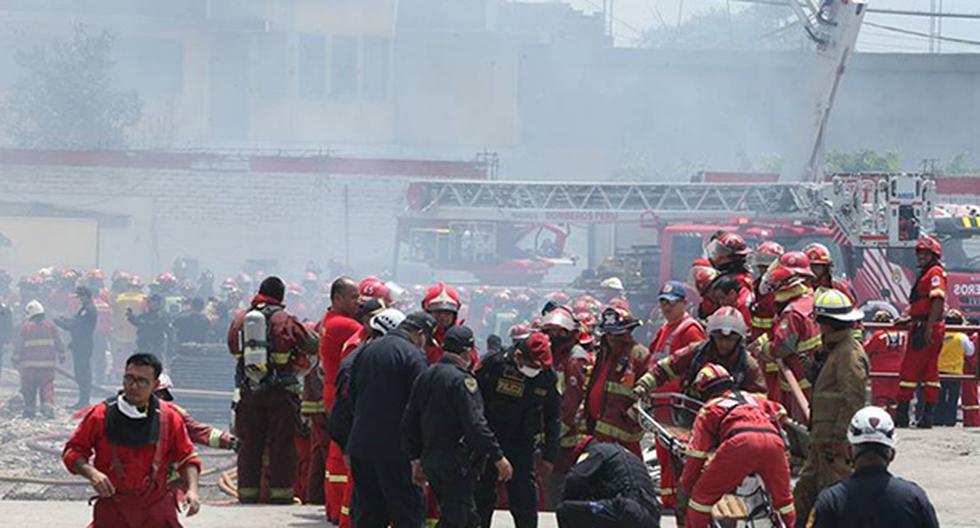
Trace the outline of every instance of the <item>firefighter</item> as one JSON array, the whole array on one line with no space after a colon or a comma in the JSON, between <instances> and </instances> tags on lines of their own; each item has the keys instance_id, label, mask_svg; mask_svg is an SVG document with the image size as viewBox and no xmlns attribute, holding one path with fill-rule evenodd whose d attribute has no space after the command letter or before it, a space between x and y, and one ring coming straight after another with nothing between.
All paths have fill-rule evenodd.
<instances>
[{"instance_id":1,"label":"firefighter","mask_svg":"<svg viewBox=\"0 0 980 528\"><path fill-rule=\"evenodd\" d=\"M980 400L978 400L978 383L963 383L961 396L963 417L963 427L980 427ZM976 353L966 359L964 367L964 373L976 378L978 363L978 358L979 354ZM974 349L980 348L980 336L976 333L972 334Z\"/></svg>"},{"instance_id":2,"label":"firefighter","mask_svg":"<svg viewBox=\"0 0 980 528\"><path fill-rule=\"evenodd\" d=\"M774 293L764 288L763 280L770 266L780 258L785 252L784 248L778 243L771 241L764 241L756 249L753 255L753 261L756 272L756 276L753 282L753 301L750 306L751 318L750 323L752 348L763 367L769 398L775 401L780 400L779 378L779 365L775 361L764 359L770 356L769 349L773 335L773 326L776 313L776 303Z\"/></svg>"},{"instance_id":3,"label":"firefighter","mask_svg":"<svg viewBox=\"0 0 980 528\"><path fill-rule=\"evenodd\" d=\"M268 447L269 461L269 502L276 504L291 504L293 500L293 483L297 461L294 438L299 409L300 380L317 364L318 336L310 333L297 318L286 311L284 301L286 286L279 277L271 276L262 281L257 295L252 299L249 310L238 314L228 330L227 342L229 351L237 359L236 382L240 396L235 412L235 430L242 442L237 461L239 503L258 503L263 454Z\"/></svg>"},{"instance_id":4,"label":"firefighter","mask_svg":"<svg viewBox=\"0 0 980 528\"><path fill-rule=\"evenodd\" d=\"M790 472L779 422L786 416L785 410L780 404L767 399L762 395L746 393L737 389L734 380L724 367L710 362L700 370L695 379L695 387L705 404L698 413L693 426L693 437L687 448L678 501L685 528L700 528L709 526L713 505L726 494L738 487L746 476L754 473L759 475L772 499L772 506L778 513L786 526L793 526L795 519L793 500L790 488ZM705 467L708 457L713 452L712 462Z\"/></svg>"},{"instance_id":5,"label":"firefighter","mask_svg":"<svg viewBox=\"0 0 980 528\"><path fill-rule=\"evenodd\" d=\"M203 299L199 297L190 298L187 308L177 315L173 320L172 325L174 332L175 343L179 346L185 343L205 343L211 331L211 324L209 319L205 316L203 312L205 304Z\"/></svg>"},{"instance_id":6,"label":"firefighter","mask_svg":"<svg viewBox=\"0 0 980 528\"><path fill-rule=\"evenodd\" d=\"M942 318L947 288L946 272L941 262L942 250L940 243L934 237L924 236L917 241L915 248L916 258L920 273L916 279L909 296L909 319L903 319L898 323L908 327L909 335L908 347L901 366L897 408L895 421L898 428L909 427L909 405L918 382L924 383L924 405L923 420L916 425L921 428L928 428L932 426L935 408L941 386L938 373L938 359L945 333L945 323Z\"/></svg>"},{"instance_id":7,"label":"firefighter","mask_svg":"<svg viewBox=\"0 0 980 528\"><path fill-rule=\"evenodd\" d=\"M814 355L820 346L820 331L813 319L813 291L807 283L812 276L809 266L809 259L801 252L787 252L780 258L779 262L766 278L769 290L774 292L777 309L772 338L769 347L769 355L764 359L781 362L795 378L804 396L809 400L811 383L809 376ZM789 382L781 376L779 383L780 400L793 419L801 423L808 423L802 408L802 403L797 401Z\"/></svg>"},{"instance_id":8,"label":"firefighter","mask_svg":"<svg viewBox=\"0 0 980 528\"><path fill-rule=\"evenodd\" d=\"M132 276L124 272L113 273L112 290L113 295L111 304L112 316L112 334L110 344L112 355L112 363L108 370L117 375L121 374L123 367L123 363L127 357L136 351L136 328L128 322L127 314L142 308L146 301L146 296L142 289L142 284L138 276Z\"/></svg>"},{"instance_id":9,"label":"firefighter","mask_svg":"<svg viewBox=\"0 0 980 528\"><path fill-rule=\"evenodd\" d=\"M939 528L939 523L933 506L923 490L914 483L892 475L887 469L896 454L895 426L890 415L879 408L870 406L860 409L851 419L847 434L850 452L855 465L855 471L851 476L821 492L808 523L813 528Z\"/></svg>"},{"instance_id":10,"label":"firefighter","mask_svg":"<svg viewBox=\"0 0 980 528\"><path fill-rule=\"evenodd\" d=\"M898 330L877 329L864 342L863 346L870 362L870 370L875 373L881 373L897 376L907 344L907 338L906 333ZM896 398L899 380L891 377L873 377L871 383L871 393L872 403L887 410L890 414L894 415L897 402ZM894 323L891 314L886 310L881 309L875 312L872 318L873 322L889 324Z\"/></svg>"},{"instance_id":11,"label":"firefighter","mask_svg":"<svg viewBox=\"0 0 980 528\"><path fill-rule=\"evenodd\" d=\"M474 490L476 478L484 464L494 464L499 482L506 482L512 477L513 469L487 422L477 380L470 373L470 359L475 340L472 332L467 326L454 326L445 332L443 343L444 356L415 380L402 422L402 441L411 460L414 483L421 486L426 483L433 491L440 505L439 527L478 528L481 521L476 509Z\"/></svg>"},{"instance_id":12,"label":"firefighter","mask_svg":"<svg viewBox=\"0 0 980 528\"><path fill-rule=\"evenodd\" d=\"M811 280L816 295L827 289L835 289L842 292L850 298L852 302L856 302L856 296L852 288L848 282L837 279L833 277L833 273L834 265L830 251L824 244L814 242L806 246L803 251L810 261L810 268L813 273L813 277Z\"/></svg>"},{"instance_id":13,"label":"firefighter","mask_svg":"<svg viewBox=\"0 0 980 528\"><path fill-rule=\"evenodd\" d=\"M161 358L166 358L167 340L170 330L170 317L164 310L164 300L159 294L153 293L147 299L146 309L138 315L131 308L127 308L126 317L130 324L136 328L136 347L138 351L153 354Z\"/></svg>"},{"instance_id":14,"label":"firefighter","mask_svg":"<svg viewBox=\"0 0 980 528\"><path fill-rule=\"evenodd\" d=\"M352 405L352 423L346 446L356 495L352 515L353 525L359 528L382 528L388 525L417 528L425 521L425 507L422 492L412 481L413 470L401 437L401 419L407 405L414 380L426 370L426 358L422 348L429 343L436 326L434 318L425 311L410 314L393 330L358 350L350 371L349 400Z\"/></svg>"},{"instance_id":15,"label":"firefighter","mask_svg":"<svg viewBox=\"0 0 980 528\"><path fill-rule=\"evenodd\" d=\"M728 274L726 275L720 275L712 281L709 287L709 297L713 299L715 306L720 307L728 306L736 308L742 315L744 320L748 322L752 320L750 306L754 302L753 295L750 289L745 287L744 283L734 275Z\"/></svg>"},{"instance_id":16,"label":"firefighter","mask_svg":"<svg viewBox=\"0 0 980 528\"><path fill-rule=\"evenodd\" d=\"M426 353L429 364L434 364L441 359L443 352L441 344L446 331L453 326L462 325L463 321L459 317L459 313L462 306L459 296L455 289L441 282L436 285L429 287L422 301L422 309L432 315L438 325L433 336L433 342L426 349ZM474 347L472 352L471 363L475 369L479 364L479 354Z\"/></svg>"},{"instance_id":17,"label":"firefighter","mask_svg":"<svg viewBox=\"0 0 980 528\"><path fill-rule=\"evenodd\" d=\"M751 271L748 266L747 260L752 251L741 235L733 232L721 232L717 237L713 237L705 249L710 264L722 275L732 275L738 279L744 289L751 291ZM740 298L744 294L739 294Z\"/></svg>"},{"instance_id":18,"label":"firefighter","mask_svg":"<svg viewBox=\"0 0 980 528\"><path fill-rule=\"evenodd\" d=\"M585 438L585 425L580 411L584 400L587 380L593 364L593 358L577 341L578 322L567 308L561 307L550 312L541 319L541 331L549 337L561 401L560 413L561 427L559 446L559 455L552 474L545 477L545 493L549 507L554 508L561 499L561 491L566 473L574 462L574 453L576 446Z\"/></svg>"},{"instance_id":19,"label":"firefighter","mask_svg":"<svg viewBox=\"0 0 980 528\"><path fill-rule=\"evenodd\" d=\"M815 355L813 390L810 425L810 444L806 459L793 493L798 519L797 527L802 527L820 491L848 476L852 470L852 460L849 455L845 439L850 418L864 406L868 375L868 360L860 343L854 339L852 329L864 316L842 292L832 289L822 293L813 303L813 312L821 333L821 350Z\"/></svg>"},{"instance_id":20,"label":"firefighter","mask_svg":"<svg viewBox=\"0 0 980 528\"><path fill-rule=\"evenodd\" d=\"M160 361L154 355L138 353L127 359L122 394L91 407L66 444L61 458L69 472L86 477L98 496L95 501L92 526L161 528L181 526L177 518L178 503L173 489L167 486L168 474L171 470L181 474L187 487L181 502L188 516L196 515L200 507L198 484L201 464L195 453L180 413L172 406L154 395L162 369Z\"/></svg>"},{"instance_id":21,"label":"firefighter","mask_svg":"<svg viewBox=\"0 0 980 528\"><path fill-rule=\"evenodd\" d=\"M321 323L320 334L320 360L323 371L323 385L322 400L310 391L305 391L304 403L308 414L311 418L311 431L313 448L321 451L311 458L317 459L324 457L326 461L323 487L325 491L326 516L329 522L338 522L348 481L348 472L343 460L340 446L329 440L328 430L329 410L333 407L336 390L334 383L342 360L344 344L363 329L358 319L360 307L362 290L374 285L365 279L359 286L350 277L342 276L333 281L330 290L331 305L326 312ZM327 453L321 452L326 447Z\"/></svg>"},{"instance_id":22,"label":"firefighter","mask_svg":"<svg viewBox=\"0 0 980 528\"><path fill-rule=\"evenodd\" d=\"M609 306L600 313L599 331L602 335L595 367L586 390L585 411L588 432L601 441L618 442L642 459L639 441L643 434L642 427L626 413L638 399L633 390L637 380L646 374L650 354L648 349L635 341L631 332L641 324L627 308Z\"/></svg>"},{"instance_id":23,"label":"firefighter","mask_svg":"<svg viewBox=\"0 0 980 528\"><path fill-rule=\"evenodd\" d=\"M651 353L647 371L652 370L657 362L696 342L703 341L706 337L703 326L687 312L686 286L676 281L668 281L661 287L658 297L660 310L666 323L658 329L649 348ZM669 450L658 440L656 444L657 459L661 466L660 479L660 496L663 507L671 509L676 508L676 475L670 460ZM681 393L681 379L675 378L658 387L654 392L661 393ZM670 421L670 408L658 407L654 409L657 420Z\"/></svg>"},{"instance_id":24,"label":"firefighter","mask_svg":"<svg viewBox=\"0 0 980 528\"><path fill-rule=\"evenodd\" d=\"M697 309L697 318L705 321L718 307L710 293L710 287L718 277L720 275L719 271L710 266L711 265L707 263L702 265L699 264L692 267L690 275L690 283L698 293L700 300Z\"/></svg>"},{"instance_id":25,"label":"firefighter","mask_svg":"<svg viewBox=\"0 0 980 528\"><path fill-rule=\"evenodd\" d=\"M975 354L974 344L969 335L958 331L947 331L944 337L944 341L938 361L938 369L941 374L963 375L966 360ZM961 391L961 382L957 379L952 380L942 380L938 403L935 415L935 425L954 427L957 422L957 412L959 408L959 399ZM946 312L945 319L946 326L956 326L965 324L964 317L959 310L951 309Z\"/></svg>"},{"instance_id":26,"label":"firefighter","mask_svg":"<svg viewBox=\"0 0 980 528\"><path fill-rule=\"evenodd\" d=\"M56 325L68 331L71 337L69 348L71 348L75 379L79 392L78 401L70 408L77 410L89 406L92 381L92 369L93 337L97 322L98 314L92 300L92 292L84 286L80 286L75 290L80 306L73 318L58 318L54 321Z\"/></svg>"},{"instance_id":27,"label":"firefighter","mask_svg":"<svg viewBox=\"0 0 980 528\"><path fill-rule=\"evenodd\" d=\"M56 361L63 363L65 359L65 349L56 326L45 318L45 310L42 304L35 299L27 303L24 310L25 320L20 324L11 362L20 374L20 388L24 401L23 417L34 418L36 411L36 401L40 399L41 413L48 418L54 418L54 385Z\"/></svg>"},{"instance_id":28,"label":"firefighter","mask_svg":"<svg viewBox=\"0 0 980 528\"><path fill-rule=\"evenodd\" d=\"M629 309L629 304L625 296L625 290L623 282L619 277L611 277L602 281L600 284L601 293L600 294L601 298L605 300L605 305L619 305Z\"/></svg>"},{"instance_id":29,"label":"firefighter","mask_svg":"<svg viewBox=\"0 0 980 528\"><path fill-rule=\"evenodd\" d=\"M535 470L535 451L539 446L538 437L543 434L544 440L541 449L543 474L550 475L558 456L559 446L561 397L558 392L550 340L544 333L534 332L507 350L487 357L476 375L484 403L487 420L501 446L503 453L513 465L513 475L507 485L508 505L516 528L533 528L537 526L538 485ZM489 464L476 487L476 503L482 526L490 528L494 508L497 501L497 469Z\"/></svg>"},{"instance_id":30,"label":"firefighter","mask_svg":"<svg viewBox=\"0 0 980 528\"><path fill-rule=\"evenodd\" d=\"M694 397L698 397L694 384L697 373L708 363L714 363L725 367L735 380L737 387L741 390L754 393L766 393L763 376L758 363L746 350L745 345L748 329L740 313L732 307L722 307L707 319L706 329L709 339L694 343L653 364L649 372L640 378L636 385L635 393L642 396L671 380L678 378L682 380L680 391Z\"/></svg>"},{"instance_id":31,"label":"firefighter","mask_svg":"<svg viewBox=\"0 0 980 528\"><path fill-rule=\"evenodd\" d=\"M602 443L587 435L575 450L577 463L569 470L562 500L556 509L559 528L656 528L660 526L660 508L656 498L656 490L643 461L618 443Z\"/></svg>"},{"instance_id":32,"label":"firefighter","mask_svg":"<svg viewBox=\"0 0 980 528\"><path fill-rule=\"evenodd\" d=\"M6 303L2 296L0 296L0 374L2 374L2 367L4 360L4 355L7 345L12 341L13 327L13 312L10 307Z\"/></svg>"}]
</instances>

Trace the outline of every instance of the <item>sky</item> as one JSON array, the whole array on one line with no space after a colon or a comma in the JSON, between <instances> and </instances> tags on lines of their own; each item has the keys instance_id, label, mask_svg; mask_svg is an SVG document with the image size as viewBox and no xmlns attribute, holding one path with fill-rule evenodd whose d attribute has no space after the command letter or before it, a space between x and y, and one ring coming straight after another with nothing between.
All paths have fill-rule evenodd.
<instances>
[{"instance_id":1,"label":"sky","mask_svg":"<svg viewBox=\"0 0 980 528\"><path fill-rule=\"evenodd\" d=\"M692 15L715 8L726 8L729 4L734 11L745 5L736 0L614 0L614 34L617 46L633 46L644 29L663 25L676 25L679 18L683 20ZM859 37L858 50L866 52L929 52L929 39L911 35L902 34L865 24ZM964 13L980 15L980 3L976 0L868 0L869 8L919 11L930 12L932 2L942 5L941 13ZM899 16L875 13L867 13L864 21L925 33L929 32L930 19L926 17ZM980 19L947 19L942 22L942 36L980 41ZM942 42L940 51L946 53L980 53L980 45ZM601 11L602 0L563 0L586 12Z\"/></svg>"}]
</instances>

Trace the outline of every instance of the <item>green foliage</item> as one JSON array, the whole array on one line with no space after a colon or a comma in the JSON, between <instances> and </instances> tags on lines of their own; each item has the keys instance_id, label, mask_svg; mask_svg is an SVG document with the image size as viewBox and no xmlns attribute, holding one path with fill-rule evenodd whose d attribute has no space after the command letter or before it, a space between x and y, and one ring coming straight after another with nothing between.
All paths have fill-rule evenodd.
<instances>
[{"instance_id":1,"label":"green foliage","mask_svg":"<svg viewBox=\"0 0 980 528\"><path fill-rule=\"evenodd\" d=\"M14 87L3 109L5 129L20 146L34 148L71 148L84 149L125 147L125 129L136 124L140 119L142 104L136 92L123 93L112 90L109 73L114 63L109 58L114 38L108 31L90 36L82 26L77 26L72 40L16 54L17 62L23 72L23 77Z\"/></svg>"},{"instance_id":2,"label":"green foliage","mask_svg":"<svg viewBox=\"0 0 980 528\"><path fill-rule=\"evenodd\" d=\"M941 168L942 174L951 175L975 175L980 174L980 168L972 164L970 154L967 152L961 152L955 156Z\"/></svg>"},{"instance_id":3,"label":"green foliage","mask_svg":"<svg viewBox=\"0 0 980 528\"><path fill-rule=\"evenodd\" d=\"M901 172L900 156L897 152L889 151L882 153L869 149L865 149L849 153L838 150L831 150L826 154L824 171L828 174L843 173L878 172Z\"/></svg>"}]
</instances>

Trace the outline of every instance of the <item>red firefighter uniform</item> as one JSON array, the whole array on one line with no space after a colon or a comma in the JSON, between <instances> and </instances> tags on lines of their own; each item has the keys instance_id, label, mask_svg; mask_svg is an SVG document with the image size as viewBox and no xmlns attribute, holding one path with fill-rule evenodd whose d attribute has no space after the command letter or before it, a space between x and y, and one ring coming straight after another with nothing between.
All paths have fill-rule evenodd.
<instances>
[{"instance_id":1,"label":"red firefighter uniform","mask_svg":"<svg viewBox=\"0 0 980 528\"><path fill-rule=\"evenodd\" d=\"M35 409L35 403L39 398L42 413L50 417L54 411L54 385L56 361L63 361L65 355L64 346L56 327L50 320L33 318L21 323L12 358L12 362L19 372L21 381L20 388L24 401L26 415L33 416Z\"/></svg>"},{"instance_id":2,"label":"red firefighter uniform","mask_svg":"<svg viewBox=\"0 0 980 528\"><path fill-rule=\"evenodd\" d=\"M268 374L256 388L241 374L244 370L240 334L244 326L246 311L240 311L230 326L227 338L228 350L236 357L239 389L241 398L236 407L235 430L242 443L238 453L238 493L240 503L253 503L259 501L264 452L267 448L269 459L268 468L269 502L291 504L293 500L293 488L297 462L295 435L299 409L300 381L315 365L318 340L297 318L286 312L280 300L259 293L251 300L251 308L261 310L266 316L269 353Z\"/></svg>"},{"instance_id":3,"label":"red firefighter uniform","mask_svg":"<svg viewBox=\"0 0 980 528\"><path fill-rule=\"evenodd\" d=\"M978 385L976 381L963 382L961 393L961 406L963 413L963 427L980 427L980 400L978 400ZM964 373L975 378L977 373L979 352L967 357L964 366ZM980 334L974 333L972 336L975 350L980 350Z\"/></svg>"},{"instance_id":4,"label":"red firefighter uniform","mask_svg":"<svg viewBox=\"0 0 980 528\"><path fill-rule=\"evenodd\" d=\"M652 369L657 361L669 357L678 350L705 339L704 329L700 323L686 312L683 317L674 323L668 323L659 328L650 346L650 358L647 370ZM674 471L670 456L669 450L658 440L656 444L657 460L661 463L660 482L660 495L663 506L672 509L676 507L676 485ZM655 393L681 393L681 378L675 378L656 388ZM663 406L654 408L655 418L664 423L669 423L671 419L669 407Z\"/></svg>"},{"instance_id":5,"label":"red firefighter uniform","mask_svg":"<svg viewBox=\"0 0 980 528\"><path fill-rule=\"evenodd\" d=\"M643 435L643 431L638 422L627 414L629 410L638 399L633 390L636 381L646 373L650 354L647 348L633 341L626 343L611 341L609 336L603 336L595 367L586 392L585 412L588 429L598 441L619 443L642 459L642 453L639 442Z\"/></svg>"},{"instance_id":6,"label":"red firefighter uniform","mask_svg":"<svg viewBox=\"0 0 980 528\"><path fill-rule=\"evenodd\" d=\"M794 375L800 387L809 401L811 397L811 384L809 376L814 354L820 349L821 339L819 328L812 316L814 298L812 292L808 291L791 300L782 308L774 322L773 336L769 350L772 358L782 360ZM780 378L779 383L781 402L788 410L791 417L801 423L807 423L805 415L796 401L787 382Z\"/></svg>"},{"instance_id":7,"label":"red firefighter uniform","mask_svg":"<svg viewBox=\"0 0 980 528\"><path fill-rule=\"evenodd\" d=\"M562 396L560 416L561 421L560 454L555 466L557 472L566 472L575 462L574 452L579 443L585 438L585 425L580 412L585 396L589 374L593 367L594 357L572 340L567 346L553 349L554 367L558 376L558 389Z\"/></svg>"},{"instance_id":8,"label":"red firefighter uniform","mask_svg":"<svg viewBox=\"0 0 980 528\"><path fill-rule=\"evenodd\" d=\"M762 372L757 361L745 349L741 343L736 350L727 356L720 356L710 338L703 341L694 343L677 351L670 356L657 361L639 383L644 389L653 390L672 380L681 379L681 392L692 394L694 378L701 368L709 363L714 363L725 367L734 378L739 389L758 394L766 394L766 388Z\"/></svg>"},{"instance_id":9,"label":"red firefighter uniform","mask_svg":"<svg viewBox=\"0 0 980 528\"><path fill-rule=\"evenodd\" d=\"M108 401L97 404L87 413L65 446L62 459L69 472L74 473L77 460L87 460L94 455L93 467L108 476L116 491L114 497L97 499L94 508L94 521L89 528L179 528L174 490L167 486L169 471L181 472L188 466L201 466L179 412L168 403L157 399L159 427L156 442L136 446L122 445L110 441L106 415L111 412Z\"/></svg>"},{"instance_id":10,"label":"red firefighter uniform","mask_svg":"<svg viewBox=\"0 0 980 528\"><path fill-rule=\"evenodd\" d=\"M947 279L946 272L941 263L937 260L919 275L909 297L909 311L910 321L908 347L901 366L899 388L897 398L899 402L910 401L919 380L924 384L923 394L926 403L937 403L940 386L938 368L938 358L944 341L945 329L945 322L940 316L932 328L925 327L933 299L946 299ZM926 345L926 333L931 333L931 344ZM921 344L917 342L917 335L921 335Z\"/></svg>"},{"instance_id":11,"label":"red firefighter uniform","mask_svg":"<svg viewBox=\"0 0 980 528\"><path fill-rule=\"evenodd\" d=\"M332 310L328 310L323 320L321 328L320 353L324 375L323 388L323 404L325 409L332 409L335 398L335 382L340 363L342 361L344 344L353 336L362 330L362 325L356 319ZM336 443L331 441L329 445L325 469L325 494L326 514L329 521L338 522L348 481L348 472L343 460L342 451Z\"/></svg>"},{"instance_id":12,"label":"red firefighter uniform","mask_svg":"<svg viewBox=\"0 0 980 528\"><path fill-rule=\"evenodd\" d=\"M751 341L755 342L760 352L757 358L762 366L768 391L769 398L775 401L779 401L780 397L779 380L780 382L779 366L777 362L768 357L774 332L774 321L778 310L774 292L761 293L761 288L763 276L759 276L753 283L754 295L754 302L751 307L750 331Z\"/></svg>"},{"instance_id":13,"label":"red firefighter uniform","mask_svg":"<svg viewBox=\"0 0 980 528\"><path fill-rule=\"evenodd\" d=\"M303 420L309 426L309 447L306 474L301 473L306 480L304 503L309 504L325 504L325 480L324 471L328 454L330 441L326 415L323 400L323 391L322 368L319 366L312 370L304 377L303 390L303 398L300 409Z\"/></svg>"},{"instance_id":14,"label":"red firefighter uniform","mask_svg":"<svg viewBox=\"0 0 980 528\"><path fill-rule=\"evenodd\" d=\"M234 449L235 439L231 434L213 426L198 421L184 409L176 404L170 403L171 408L181 416L188 436L193 444L207 446L212 448L228 450ZM186 482L175 468L171 468L168 478L168 485L175 493L178 505L183 501L183 497L186 492Z\"/></svg>"},{"instance_id":15,"label":"red firefighter uniform","mask_svg":"<svg viewBox=\"0 0 980 528\"><path fill-rule=\"evenodd\" d=\"M681 479L682 493L689 498L685 526L689 528L709 527L712 506L725 494L737 488L745 477L754 472L761 477L771 497L773 507L777 510L786 526L794 526L795 514L790 486L790 472L781 434L776 423L786 414L782 406L761 396L729 390L710 400L702 407L695 421L692 441L688 445L686 461ZM711 462L704 468L710 452L715 452Z\"/></svg>"},{"instance_id":16,"label":"red firefighter uniform","mask_svg":"<svg viewBox=\"0 0 980 528\"><path fill-rule=\"evenodd\" d=\"M874 332L865 342L863 346L869 359L871 371L876 374L883 373L898 375L907 345L906 333L900 331L880 329ZM871 392L872 404L886 409L893 414L896 406L899 383L898 378L888 377L873 377L871 383Z\"/></svg>"}]
</instances>

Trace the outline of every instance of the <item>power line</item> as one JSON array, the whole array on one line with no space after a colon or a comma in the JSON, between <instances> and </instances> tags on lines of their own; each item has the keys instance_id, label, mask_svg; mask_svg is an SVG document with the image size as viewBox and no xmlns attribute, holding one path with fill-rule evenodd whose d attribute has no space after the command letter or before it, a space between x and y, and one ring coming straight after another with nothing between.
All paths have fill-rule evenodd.
<instances>
[{"instance_id":1,"label":"power line","mask_svg":"<svg viewBox=\"0 0 980 528\"><path fill-rule=\"evenodd\" d=\"M929 12L925 11L901 10L874 8L865 8L866 13L931 18L948 18L971 19L980 19L980 14L960 13ZM793 0L782 1L778 0L731 0L737 2L751 4L767 5L774 6L789 7L788 2Z\"/></svg>"},{"instance_id":2,"label":"power line","mask_svg":"<svg viewBox=\"0 0 980 528\"><path fill-rule=\"evenodd\" d=\"M897 33L915 36L924 38L928 38L957 43L978 46L980 46L980 41L965 39L961 38L932 35L922 32L871 22L866 21L862 24L872 27L874 27Z\"/></svg>"}]
</instances>

